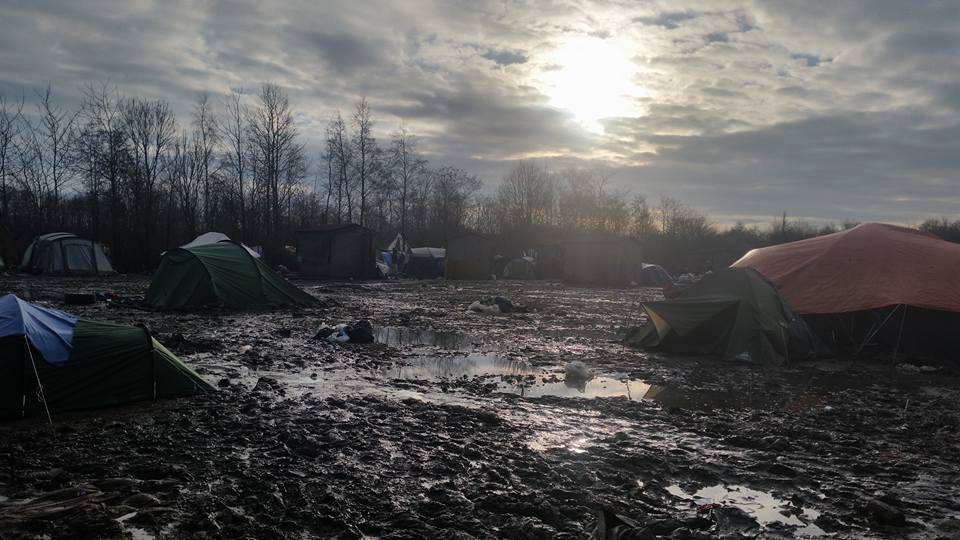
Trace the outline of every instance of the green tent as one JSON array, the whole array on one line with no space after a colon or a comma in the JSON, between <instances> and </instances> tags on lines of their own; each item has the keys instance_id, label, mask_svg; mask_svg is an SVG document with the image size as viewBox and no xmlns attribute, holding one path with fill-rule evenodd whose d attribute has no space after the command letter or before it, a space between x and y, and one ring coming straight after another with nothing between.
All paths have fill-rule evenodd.
<instances>
[{"instance_id":1,"label":"green tent","mask_svg":"<svg viewBox=\"0 0 960 540\"><path fill-rule=\"evenodd\" d=\"M194 395L215 391L212 387L152 337L146 328L80 319L65 313L26 302L12 295L0 296L0 417L13 417L44 412L44 402L51 413L119 404L152 399Z\"/></svg>"},{"instance_id":2,"label":"green tent","mask_svg":"<svg viewBox=\"0 0 960 540\"><path fill-rule=\"evenodd\" d=\"M663 301L643 303L643 308L648 318L648 323L629 332L626 338L627 343L638 347L680 354L707 355L729 358L745 355L757 362L779 362L787 358L807 357L814 352L813 337L803 321L793 313L771 283L753 269L728 268L708 276L682 292L675 298Z\"/></svg>"},{"instance_id":3,"label":"green tent","mask_svg":"<svg viewBox=\"0 0 960 540\"><path fill-rule=\"evenodd\" d=\"M161 309L178 309L214 305L241 307L278 305L307 305L317 302L316 298L301 290L270 269L267 265L251 255L242 245L232 241L221 242L193 247L183 247L171 250L164 254L145 298L146 305Z\"/></svg>"}]
</instances>

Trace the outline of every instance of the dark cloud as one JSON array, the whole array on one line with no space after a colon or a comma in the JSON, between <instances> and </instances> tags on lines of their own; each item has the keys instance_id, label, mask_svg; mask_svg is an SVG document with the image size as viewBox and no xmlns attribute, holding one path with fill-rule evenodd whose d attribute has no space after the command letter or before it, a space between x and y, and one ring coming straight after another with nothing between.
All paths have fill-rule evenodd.
<instances>
[{"instance_id":1,"label":"dark cloud","mask_svg":"<svg viewBox=\"0 0 960 540\"><path fill-rule=\"evenodd\" d=\"M633 21L646 25L653 26L657 26L668 29L676 29L685 21L695 18L695 14L688 12L665 12L652 16L635 17Z\"/></svg>"},{"instance_id":2,"label":"dark cloud","mask_svg":"<svg viewBox=\"0 0 960 540\"><path fill-rule=\"evenodd\" d=\"M805 63L807 67L815 67L821 64L821 60L820 56L814 54L802 53L794 53L790 55L794 60L799 60Z\"/></svg>"},{"instance_id":3,"label":"dark cloud","mask_svg":"<svg viewBox=\"0 0 960 540\"><path fill-rule=\"evenodd\" d=\"M348 76L357 71L375 68L382 64L386 57L385 53L386 49L385 44L366 37L342 33L308 32L305 37L306 45L313 51L319 54L337 75Z\"/></svg>"},{"instance_id":4,"label":"dark cloud","mask_svg":"<svg viewBox=\"0 0 960 540\"><path fill-rule=\"evenodd\" d=\"M495 50L491 49L480 55L483 57L494 62L499 65L504 65L521 64L526 63L528 59L526 55L521 52L502 50Z\"/></svg>"},{"instance_id":5,"label":"dark cloud","mask_svg":"<svg viewBox=\"0 0 960 540\"><path fill-rule=\"evenodd\" d=\"M943 213L955 215L960 203L960 82L960 1L844 0L829 3L770 0L733 0L706 4L692 0L620 2L575 0L511 3L492 0L349 2L318 3L310 0L113 1L34 0L0 3L5 28L0 34L0 94L28 97L51 81L57 101L67 107L78 104L83 83L108 79L127 94L170 100L183 124L199 92L221 93L238 86L253 92L264 82L277 82L289 92L308 145L318 146L325 123L337 109L347 114L362 95L372 104L379 138L384 141L401 121L421 137L421 147L435 163L460 166L479 174L491 188L518 158L535 158L550 166L605 167L622 186L651 196L674 195L718 216L765 218L782 212L825 219L881 219L910 222ZM585 128L574 111L555 108L545 81L565 67L550 53L563 44L588 35L628 47L643 94L630 97L637 106L634 115L599 120L600 131Z\"/></svg>"},{"instance_id":6,"label":"dark cloud","mask_svg":"<svg viewBox=\"0 0 960 540\"><path fill-rule=\"evenodd\" d=\"M729 42L729 35L725 32L711 32L704 37L704 41L707 43L724 43Z\"/></svg>"}]
</instances>

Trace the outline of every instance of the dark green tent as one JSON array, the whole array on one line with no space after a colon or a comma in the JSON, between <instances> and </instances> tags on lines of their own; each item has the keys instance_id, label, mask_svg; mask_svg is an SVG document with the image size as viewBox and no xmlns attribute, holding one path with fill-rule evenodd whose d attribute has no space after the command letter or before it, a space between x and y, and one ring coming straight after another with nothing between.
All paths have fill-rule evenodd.
<instances>
[{"instance_id":1,"label":"dark green tent","mask_svg":"<svg viewBox=\"0 0 960 540\"><path fill-rule=\"evenodd\" d=\"M164 254L146 295L145 304L162 309L177 309L213 305L236 307L279 305L308 305L318 301L314 297L296 287L249 253L243 246L232 241L223 241L212 244L174 249Z\"/></svg>"},{"instance_id":2,"label":"dark green tent","mask_svg":"<svg viewBox=\"0 0 960 540\"><path fill-rule=\"evenodd\" d=\"M779 362L786 358L807 357L814 351L813 338L802 319L794 315L772 284L752 269L729 268L710 275L682 292L675 298L663 301L643 303L643 308L648 318L648 323L629 332L625 342L639 347L681 354L704 355L732 358L745 355L757 362Z\"/></svg>"},{"instance_id":3,"label":"dark green tent","mask_svg":"<svg viewBox=\"0 0 960 540\"><path fill-rule=\"evenodd\" d=\"M51 413L119 404L152 399L193 395L214 391L212 387L151 336L146 328L79 319L68 314L25 302L12 295L0 296L0 417L12 417L40 413L44 410L44 399Z\"/></svg>"}]
</instances>

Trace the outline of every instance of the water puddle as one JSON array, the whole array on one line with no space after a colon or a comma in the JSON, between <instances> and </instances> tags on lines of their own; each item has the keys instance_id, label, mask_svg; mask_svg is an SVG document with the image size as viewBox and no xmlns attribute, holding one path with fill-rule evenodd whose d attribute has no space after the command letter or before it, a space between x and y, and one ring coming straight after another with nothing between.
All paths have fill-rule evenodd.
<instances>
[{"instance_id":1,"label":"water puddle","mask_svg":"<svg viewBox=\"0 0 960 540\"><path fill-rule=\"evenodd\" d=\"M625 397L637 401L643 399L651 385L639 380L596 377L588 381L566 381L555 372L534 367L524 360L492 353L475 353L452 356L421 356L402 366L397 366L381 371L385 377L393 379L436 381L467 380L477 378L496 379L496 391L531 398L551 396L565 398Z\"/></svg>"},{"instance_id":2,"label":"water puddle","mask_svg":"<svg viewBox=\"0 0 960 540\"><path fill-rule=\"evenodd\" d=\"M375 342L394 347L437 347L442 349L466 351L487 346L483 339L458 332L425 330L399 326L375 326L374 331L374 338Z\"/></svg>"},{"instance_id":3,"label":"water puddle","mask_svg":"<svg viewBox=\"0 0 960 540\"><path fill-rule=\"evenodd\" d=\"M383 375L389 378L400 379L425 380L444 380L470 378L481 376L524 376L536 374L538 370L525 361L493 353L468 353L464 355L450 356L422 356L415 359L407 365L393 367L382 371Z\"/></svg>"},{"instance_id":4,"label":"water puddle","mask_svg":"<svg viewBox=\"0 0 960 540\"><path fill-rule=\"evenodd\" d=\"M764 528L774 523L796 526L794 533L801 537L821 537L827 533L813 523L819 516L819 512L810 508L797 509L787 501L778 498L769 493L738 485L717 485L702 488L691 494L676 484L666 488L669 493L681 499L689 500L698 507L710 504L717 504L734 506L748 513Z\"/></svg>"},{"instance_id":5,"label":"water puddle","mask_svg":"<svg viewBox=\"0 0 960 540\"><path fill-rule=\"evenodd\" d=\"M651 385L639 380L631 379L620 379L605 377L597 377L585 382L578 382L563 380L542 379L529 385L502 381L498 384L498 391L505 393L510 393L529 398L549 397L572 398L603 398L624 397L633 401L640 401L644 399L647 392Z\"/></svg>"}]
</instances>

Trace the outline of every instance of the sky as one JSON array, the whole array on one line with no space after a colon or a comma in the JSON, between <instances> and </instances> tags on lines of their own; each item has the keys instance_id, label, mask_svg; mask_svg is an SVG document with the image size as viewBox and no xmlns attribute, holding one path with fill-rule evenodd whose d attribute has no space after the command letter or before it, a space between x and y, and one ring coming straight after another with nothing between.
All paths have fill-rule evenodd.
<instances>
[{"instance_id":1,"label":"sky","mask_svg":"<svg viewBox=\"0 0 960 540\"><path fill-rule=\"evenodd\" d=\"M459 166L479 176L490 191L518 160L531 160L553 169L572 167L603 171L614 186L650 197L673 196L710 215L715 223L766 222L780 214L817 221L855 220L917 223L927 218L960 215L960 0L869 0L557 1L415 0L326 2L319 0L157 0L0 0L0 95L27 96L51 83L57 100L67 106L78 103L85 82L109 80L124 93L169 100L184 124L199 93L221 94L238 87L254 92L264 81L278 84L289 93L301 132L317 155L325 125L338 109L346 114L365 96L374 112L376 136L385 144L401 123L419 138L419 149L433 164Z\"/></svg>"}]
</instances>

